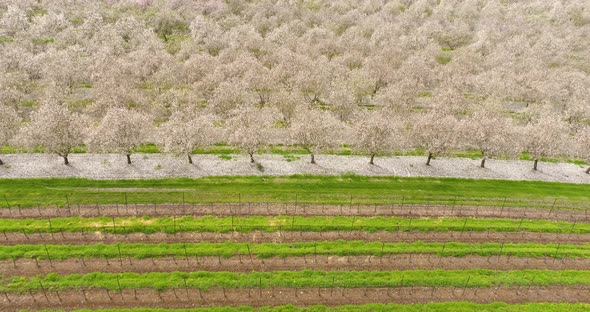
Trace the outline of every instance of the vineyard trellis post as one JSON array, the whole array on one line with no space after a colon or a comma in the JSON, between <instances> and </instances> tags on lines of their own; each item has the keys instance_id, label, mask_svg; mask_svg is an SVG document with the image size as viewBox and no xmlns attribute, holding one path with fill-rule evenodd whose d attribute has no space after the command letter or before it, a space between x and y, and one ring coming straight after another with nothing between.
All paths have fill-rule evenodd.
<instances>
[{"instance_id":1,"label":"vineyard trellis post","mask_svg":"<svg viewBox=\"0 0 590 312\"><path fill-rule=\"evenodd\" d=\"M183 281L186 294L188 300L189 296L189 292L187 282L187 277L183 277Z\"/></svg>"},{"instance_id":2,"label":"vineyard trellis post","mask_svg":"<svg viewBox=\"0 0 590 312\"><path fill-rule=\"evenodd\" d=\"M53 232L52 227L51 218L48 218L48 222L50 234L53 239Z\"/></svg>"},{"instance_id":3,"label":"vineyard trellis post","mask_svg":"<svg viewBox=\"0 0 590 312\"><path fill-rule=\"evenodd\" d=\"M464 296L465 292L471 277L471 275L470 275L465 283L463 289L462 296Z\"/></svg>"},{"instance_id":4,"label":"vineyard trellis post","mask_svg":"<svg viewBox=\"0 0 590 312\"><path fill-rule=\"evenodd\" d=\"M558 243L554 257L553 262L555 262L557 258L559 251L561 243Z\"/></svg>"},{"instance_id":5,"label":"vineyard trellis post","mask_svg":"<svg viewBox=\"0 0 590 312\"><path fill-rule=\"evenodd\" d=\"M116 275L116 279L119 293L120 293L121 299L124 301L123 293L122 288L120 282L119 275Z\"/></svg>"},{"instance_id":6,"label":"vineyard trellis post","mask_svg":"<svg viewBox=\"0 0 590 312\"><path fill-rule=\"evenodd\" d=\"M51 258L46 244L44 244L44 248L49 262L50 262L50 266L53 266Z\"/></svg>"},{"instance_id":7,"label":"vineyard trellis post","mask_svg":"<svg viewBox=\"0 0 590 312\"><path fill-rule=\"evenodd\" d=\"M46 290L41 281L39 280L38 279L38 283L40 287L41 288L45 298L46 298L47 302L49 303L50 301L47 295Z\"/></svg>"},{"instance_id":8,"label":"vineyard trellis post","mask_svg":"<svg viewBox=\"0 0 590 312\"><path fill-rule=\"evenodd\" d=\"M119 258L121 267L123 266L122 253L121 255L120 243L118 243L117 246Z\"/></svg>"},{"instance_id":9,"label":"vineyard trellis post","mask_svg":"<svg viewBox=\"0 0 590 312\"><path fill-rule=\"evenodd\" d=\"M253 259L251 251L249 244L246 244L250 260L251 260L251 264L253 264Z\"/></svg>"},{"instance_id":10,"label":"vineyard trellis post","mask_svg":"<svg viewBox=\"0 0 590 312\"><path fill-rule=\"evenodd\" d=\"M175 236L176 234L176 216L174 213L173 218L173 232Z\"/></svg>"}]
</instances>

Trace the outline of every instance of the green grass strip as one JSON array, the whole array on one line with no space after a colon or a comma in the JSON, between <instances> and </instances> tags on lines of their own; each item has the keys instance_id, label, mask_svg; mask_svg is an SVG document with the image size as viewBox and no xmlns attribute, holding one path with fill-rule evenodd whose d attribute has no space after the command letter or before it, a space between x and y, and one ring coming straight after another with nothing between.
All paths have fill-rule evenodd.
<instances>
[{"instance_id":1,"label":"green grass strip","mask_svg":"<svg viewBox=\"0 0 590 312\"><path fill-rule=\"evenodd\" d=\"M555 271L547 270L527 270L499 271L479 269L471 270L423 270L389 271L284 271L242 273L224 272L154 272L142 274L134 273L122 273L118 274L97 272L84 275L80 274L60 275L53 273L44 276L30 277L13 277L0 286L0 291L11 292L26 292L30 290L40 290L42 285L47 289L56 290L86 288L104 288L113 290L139 288L153 288L157 289L184 288L185 280L187 287L207 290L214 287L236 288L301 287L394 287L405 286L470 287L518 286L533 285L543 286L558 285L590 285L590 271L572 270Z\"/></svg>"},{"instance_id":2,"label":"green grass strip","mask_svg":"<svg viewBox=\"0 0 590 312\"><path fill-rule=\"evenodd\" d=\"M349 217L345 216L335 217L320 216L316 217L285 216L269 217L264 216L242 217L194 217L187 216L178 218L152 218L148 217L138 218L131 217L117 218L100 217L96 218L82 218L78 217L47 219L0 219L0 232L25 232L29 233L62 232L89 232L102 231L111 233L200 232L208 232L223 233L232 231L245 232L260 231L273 232L278 230L285 231L348 231L359 230L371 232L382 231L421 231L425 232L472 231L516 232L521 231L549 233L574 233L579 234L590 233L590 224L560 221L497 219L485 219L429 218L417 219L393 217Z\"/></svg>"},{"instance_id":3,"label":"green grass strip","mask_svg":"<svg viewBox=\"0 0 590 312\"><path fill-rule=\"evenodd\" d=\"M343 256L366 255L380 256L385 255L417 253L430 254L447 257L461 257L469 255L485 256L500 255L508 255L516 257L521 257L590 258L590 244L577 245L571 244L497 243L485 243L475 244L454 242L446 243L428 243L424 242L398 243L390 243L355 241L332 241L330 242L265 243L253 244L227 242L223 243L207 243L169 244L165 243L157 244L131 243L82 245L30 245L0 246L0 259L5 260L10 259L31 258L60 260L74 258L110 258L129 257L138 259L153 258L168 256L180 257L213 256L229 257L240 255L251 255L261 258L301 256L308 255L334 255Z\"/></svg>"},{"instance_id":4,"label":"green grass strip","mask_svg":"<svg viewBox=\"0 0 590 312\"><path fill-rule=\"evenodd\" d=\"M363 312L367 311L376 312L410 312L414 311L433 312L446 312L450 311L461 312L561 312L565 311L572 312L585 312L590 310L590 304L580 303L541 303L509 304L501 302L486 304L480 304L468 302L443 302L441 303L411 304L376 304L332 306L316 305L304 307L300 307L289 305L270 307L262 307L256 308L247 306L235 307L215 307L183 309L142 308L126 309L108 309L92 310L88 309L76 310L70 312ZM55 310L47 310L43 312L64 312Z\"/></svg>"},{"instance_id":5,"label":"green grass strip","mask_svg":"<svg viewBox=\"0 0 590 312\"><path fill-rule=\"evenodd\" d=\"M329 176L295 175L296 176L254 177L207 177L195 179L181 178L124 180L96 180L72 178L0 179L0 206L16 206L27 207L40 205L97 204L151 203L272 202L342 204L369 204L429 203L436 204L461 205L512 206L555 208L572 205L585 208L590 200L590 184L577 184L531 181L486 180L416 177L412 178L394 177L368 177L352 175Z\"/></svg>"}]
</instances>

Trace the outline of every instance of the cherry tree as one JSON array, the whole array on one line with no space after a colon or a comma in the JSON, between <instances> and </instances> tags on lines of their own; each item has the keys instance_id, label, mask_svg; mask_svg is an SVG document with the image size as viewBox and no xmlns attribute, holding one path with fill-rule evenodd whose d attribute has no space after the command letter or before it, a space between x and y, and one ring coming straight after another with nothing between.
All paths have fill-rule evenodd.
<instances>
[{"instance_id":1,"label":"cherry tree","mask_svg":"<svg viewBox=\"0 0 590 312\"><path fill-rule=\"evenodd\" d=\"M269 101L270 106L277 110L281 115L284 121L288 126L296 113L297 108L305 103L305 99L297 92L289 92L285 90L281 90L271 94Z\"/></svg>"},{"instance_id":2,"label":"cherry tree","mask_svg":"<svg viewBox=\"0 0 590 312\"><path fill-rule=\"evenodd\" d=\"M332 109L341 121L348 121L354 114L358 109L357 101L354 95L351 91L349 86L342 82L339 82L334 85L327 101L332 105Z\"/></svg>"},{"instance_id":3,"label":"cherry tree","mask_svg":"<svg viewBox=\"0 0 590 312\"><path fill-rule=\"evenodd\" d=\"M334 117L330 112L323 111L316 109L303 109L298 112L289 129L290 143L299 145L311 155L310 164L316 164L315 155L321 152L338 146L338 132L342 129L342 125L339 120Z\"/></svg>"},{"instance_id":4,"label":"cherry tree","mask_svg":"<svg viewBox=\"0 0 590 312\"><path fill-rule=\"evenodd\" d=\"M431 111L423 113L415 117L412 132L413 143L418 147L424 149L427 154L427 160L426 165L429 166L433 157L447 152L455 146L456 137L455 130L456 132L457 121L455 117L447 111L439 108L436 108Z\"/></svg>"},{"instance_id":5,"label":"cherry tree","mask_svg":"<svg viewBox=\"0 0 590 312\"><path fill-rule=\"evenodd\" d=\"M524 150L529 153L534 162L533 166L533 170L538 170L538 163L541 158L559 155L564 147L564 142L566 142L568 138L567 136L568 130L565 124L561 119L561 116L545 112L540 114L540 116L534 117L526 126L521 129L523 135L521 144Z\"/></svg>"},{"instance_id":6,"label":"cherry tree","mask_svg":"<svg viewBox=\"0 0 590 312\"><path fill-rule=\"evenodd\" d=\"M576 140L578 144L578 154L579 156L584 158L587 162L590 162L590 126L586 126L578 131L576 134ZM590 174L590 167L588 167L585 171L586 174Z\"/></svg>"},{"instance_id":7,"label":"cherry tree","mask_svg":"<svg viewBox=\"0 0 590 312\"><path fill-rule=\"evenodd\" d=\"M31 90L29 77L26 73L19 71L15 72L5 72L0 74L0 102L6 106L10 106L17 110L26 96Z\"/></svg>"},{"instance_id":8,"label":"cherry tree","mask_svg":"<svg viewBox=\"0 0 590 312\"><path fill-rule=\"evenodd\" d=\"M460 128L458 132L464 147L477 150L481 153L481 157L480 167L485 169L485 163L488 157L493 157L507 154L510 155L517 153L518 145L514 143L515 139L513 131L514 127L506 118L501 117L499 112L488 108L481 108L473 112L469 117L458 124Z\"/></svg>"},{"instance_id":9,"label":"cherry tree","mask_svg":"<svg viewBox=\"0 0 590 312\"><path fill-rule=\"evenodd\" d=\"M11 140L17 133L20 125L21 119L15 110L8 106L0 105L0 150L3 145L8 144ZM4 162L0 158L0 165L4 165Z\"/></svg>"},{"instance_id":10,"label":"cherry tree","mask_svg":"<svg viewBox=\"0 0 590 312\"><path fill-rule=\"evenodd\" d=\"M403 139L401 121L386 115L383 111L366 111L356 115L353 125L354 135L354 146L357 150L370 155L370 159L369 164L373 165L375 156L391 151L394 147L397 149L402 149L403 143Z\"/></svg>"},{"instance_id":11,"label":"cherry tree","mask_svg":"<svg viewBox=\"0 0 590 312\"><path fill-rule=\"evenodd\" d=\"M91 134L88 144L93 151L108 152L115 152L124 154L127 159L127 164L131 164L131 156L135 149L143 143L145 143L152 127L152 121L150 117L140 112L123 108L110 108L107 112L96 129Z\"/></svg>"},{"instance_id":12,"label":"cherry tree","mask_svg":"<svg viewBox=\"0 0 590 312\"><path fill-rule=\"evenodd\" d=\"M331 76L333 73L333 67L329 61L324 57L321 57L316 60L306 58L302 60L302 67L295 77L296 85L303 96L310 105L319 104L326 98L329 93L330 88Z\"/></svg>"},{"instance_id":13,"label":"cherry tree","mask_svg":"<svg viewBox=\"0 0 590 312\"><path fill-rule=\"evenodd\" d=\"M81 52L79 48L73 47L62 50L51 49L44 53L39 61L42 66L42 74L45 78L46 82L56 88L62 89L68 93L72 93L76 84L84 80L85 74L84 65L79 55Z\"/></svg>"},{"instance_id":14,"label":"cherry tree","mask_svg":"<svg viewBox=\"0 0 590 312\"><path fill-rule=\"evenodd\" d=\"M216 130L213 124L215 120L214 116L209 114L204 114L194 113L190 115L177 111L172 115L168 121L160 126L158 133L158 139L165 152L173 153L179 155L186 155L188 159L189 164L193 164L192 152L198 148L206 147L211 144L215 143L216 134Z\"/></svg>"},{"instance_id":15,"label":"cherry tree","mask_svg":"<svg viewBox=\"0 0 590 312\"><path fill-rule=\"evenodd\" d=\"M6 12L3 15L0 20L0 25L8 35L14 35L20 32L26 31L30 25L26 10L16 5L9 5Z\"/></svg>"},{"instance_id":16,"label":"cherry tree","mask_svg":"<svg viewBox=\"0 0 590 312\"><path fill-rule=\"evenodd\" d=\"M241 150L249 155L251 163L255 163L253 155L266 146L269 142L270 131L274 121L271 113L266 109L261 109L250 106L244 106L233 111L231 116L228 121L228 139L229 143L236 146Z\"/></svg>"},{"instance_id":17,"label":"cherry tree","mask_svg":"<svg viewBox=\"0 0 590 312\"><path fill-rule=\"evenodd\" d=\"M247 90L247 86L242 82L238 81L228 81L220 84L215 91L209 103L212 109L215 113L226 117L230 112L235 110L241 106L254 106L257 102L256 97L254 94Z\"/></svg>"},{"instance_id":18,"label":"cherry tree","mask_svg":"<svg viewBox=\"0 0 590 312\"><path fill-rule=\"evenodd\" d=\"M31 122L21 130L17 137L19 142L31 149L40 146L44 147L45 152L60 155L63 159L65 165L69 165L68 155L72 153L74 148L80 146L84 143L85 135L85 128L87 123L87 119L80 115L72 112L64 105L53 99L48 99L40 108L32 113L31 118Z\"/></svg>"}]
</instances>

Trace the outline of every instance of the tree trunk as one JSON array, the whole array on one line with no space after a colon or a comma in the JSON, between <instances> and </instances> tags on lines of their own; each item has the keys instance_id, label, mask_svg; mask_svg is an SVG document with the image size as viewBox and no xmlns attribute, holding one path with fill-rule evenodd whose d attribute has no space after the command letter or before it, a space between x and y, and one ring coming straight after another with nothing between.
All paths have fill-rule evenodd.
<instances>
[{"instance_id":1,"label":"tree trunk","mask_svg":"<svg viewBox=\"0 0 590 312\"><path fill-rule=\"evenodd\" d=\"M426 164L428 166L430 166L431 159L433 158L433 154L431 152L430 154L429 152L428 157Z\"/></svg>"},{"instance_id":2,"label":"tree trunk","mask_svg":"<svg viewBox=\"0 0 590 312\"><path fill-rule=\"evenodd\" d=\"M590 174L590 167L588 167L585 172L586 174Z\"/></svg>"},{"instance_id":3,"label":"tree trunk","mask_svg":"<svg viewBox=\"0 0 590 312\"><path fill-rule=\"evenodd\" d=\"M314 154L311 154L311 164L316 164Z\"/></svg>"},{"instance_id":4,"label":"tree trunk","mask_svg":"<svg viewBox=\"0 0 590 312\"><path fill-rule=\"evenodd\" d=\"M538 165L538 159L535 159L534 162L533 170L536 171L537 171Z\"/></svg>"},{"instance_id":5,"label":"tree trunk","mask_svg":"<svg viewBox=\"0 0 590 312\"><path fill-rule=\"evenodd\" d=\"M188 159L189 164L193 164L193 162L191 154L189 153L188 155L187 153Z\"/></svg>"},{"instance_id":6,"label":"tree trunk","mask_svg":"<svg viewBox=\"0 0 590 312\"><path fill-rule=\"evenodd\" d=\"M255 161L253 157L253 153L249 153L250 158L250 162L253 163L255 163Z\"/></svg>"},{"instance_id":7,"label":"tree trunk","mask_svg":"<svg viewBox=\"0 0 590 312\"><path fill-rule=\"evenodd\" d=\"M486 156L482 157L480 165L481 168L485 168L486 157L484 157Z\"/></svg>"},{"instance_id":8,"label":"tree trunk","mask_svg":"<svg viewBox=\"0 0 590 312\"><path fill-rule=\"evenodd\" d=\"M374 159L375 155L373 153L370 158L370 160L369 164L374 165Z\"/></svg>"},{"instance_id":9,"label":"tree trunk","mask_svg":"<svg viewBox=\"0 0 590 312\"><path fill-rule=\"evenodd\" d=\"M127 164L131 164L132 163L131 160L131 155L130 154L126 154L127 162Z\"/></svg>"},{"instance_id":10,"label":"tree trunk","mask_svg":"<svg viewBox=\"0 0 590 312\"><path fill-rule=\"evenodd\" d=\"M68 155L64 155L66 156L62 156L64 160L64 164L67 165L69 165Z\"/></svg>"}]
</instances>

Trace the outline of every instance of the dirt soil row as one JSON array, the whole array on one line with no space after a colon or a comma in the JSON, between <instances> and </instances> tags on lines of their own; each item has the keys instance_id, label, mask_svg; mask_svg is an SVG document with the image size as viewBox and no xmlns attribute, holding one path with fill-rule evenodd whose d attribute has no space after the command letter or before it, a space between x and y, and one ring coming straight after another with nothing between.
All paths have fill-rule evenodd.
<instances>
[{"instance_id":1,"label":"dirt soil row","mask_svg":"<svg viewBox=\"0 0 590 312\"><path fill-rule=\"evenodd\" d=\"M433 242L457 242L480 243L486 242L543 243L557 243L584 244L590 242L590 234L563 234L553 233L521 232L458 232L454 231L442 232L398 231L394 232L338 231L316 232L288 231L267 232L255 231L250 233L240 233L236 232L224 233L196 232L162 233L144 234L146 233L114 234L103 232L70 232L48 233L0 233L0 244L6 245L29 244L73 244L118 243L156 243L225 242L229 241L238 242L294 242L317 241L353 240L392 242L412 242L416 241Z\"/></svg>"},{"instance_id":2,"label":"dirt soil row","mask_svg":"<svg viewBox=\"0 0 590 312\"><path fill-rule=\"evenodd\" d=\"M131 272L144 273L151 272L198 271L222 271L239 272L291 270L291 271L308 269L319 270L392 270L438 269L453 270L480 269L505 270L541 269L554 270L587 270L590 266L590 259L559 259L547 257L539 258L523 258L507 256L490 256L440 257L436 255L418 254L403 254L379 257L375 256L331 256L321 255L315 256L259 259L245 255L228 258L218 257L192 257L180 258L168 257L144 259L138 259L126 257L114 259L99 259L95 258L87 259L47 260L21 259L13 261L0 261L0 275L9 276L33 276L41 274L54 273L64 275L77 273L82 274L96 272L107 272L112 273Z\"/></svg>"},{"instance_id":3,"label":"dirt soil row","mask_svg":"<svg viewBox=\"0 0 590 312\"><path fill-rule=\"evenodd\" d=\"M180 205L167 204L147 205L132 204L126 205L71 205L61 208L56 206L52 207L22 208L17 207L0 209L0 218L34 218L39 219L78 216L84 217L113 216L117 217L128 216L149 216L153 217L164 216L250 216L254 215L267 216L288 215L311 216L391 216L420 218L421 217L457 217L533 219L590 222L590 216L587 210L581 211L532 208L463 206L447 205L310 205L245 203L243 204L204 204L194 205L190 204Z\"/></svg>"},{"instance_id":4,"label":"dirt soil row","mask_svg":"<svg viewBox=\"0 0 590 312\"><path fill-rule=\"evenodd\" d=\"M468 301L480 303L487 303L500 301L510 303L543 302L590 302L590 289L586 286L552 286L548 287L508 287L486 288L412 287L384 288L322 288L226 289L212 289L206 292L195 289L172 289L159 292L154 289L128 289L121 292L103 289L71 290L56 292L41 292L22 294L0 294L0 310L9 312L21 309L45 309L59 307L60 309L69 310L83 308L90 309L148 307L171 308L187 308L226 305L242 305L259 306L292 304L301 306L315 304L333 305L379 303L418 303L456 301Z\"/></svg>"}]
</instances>

